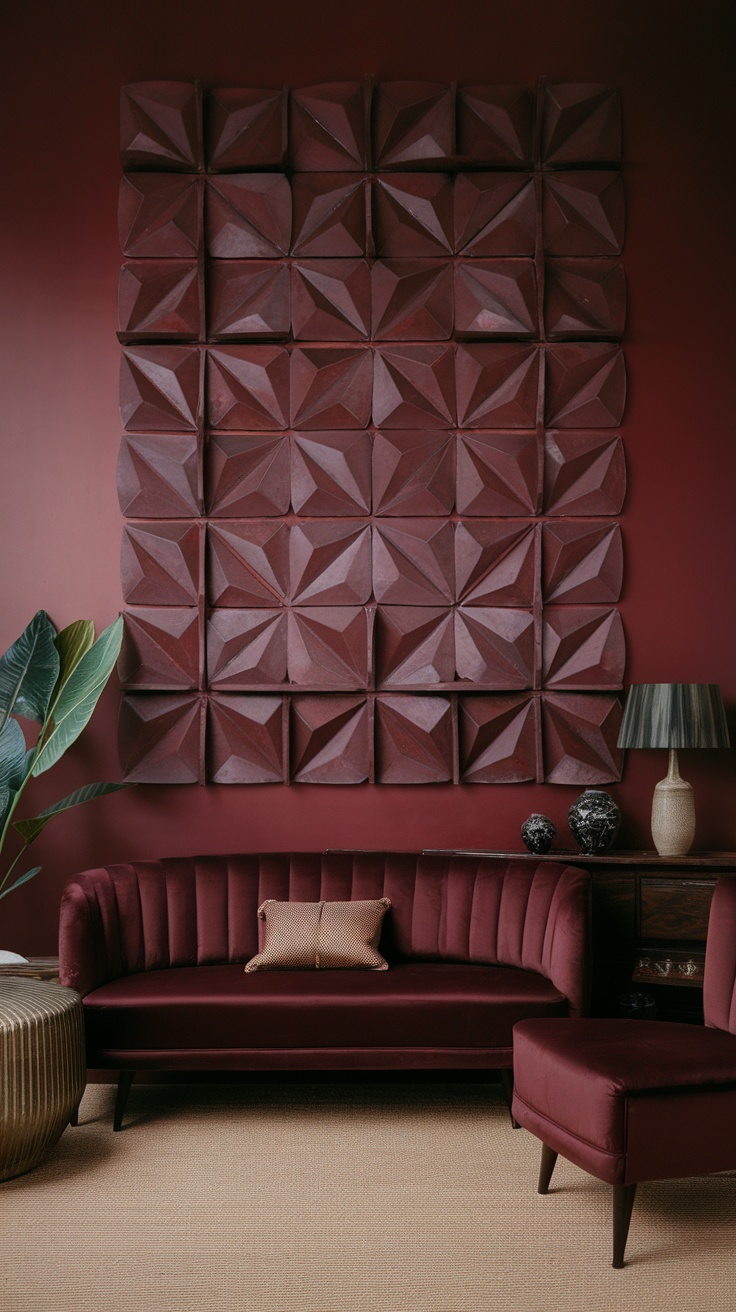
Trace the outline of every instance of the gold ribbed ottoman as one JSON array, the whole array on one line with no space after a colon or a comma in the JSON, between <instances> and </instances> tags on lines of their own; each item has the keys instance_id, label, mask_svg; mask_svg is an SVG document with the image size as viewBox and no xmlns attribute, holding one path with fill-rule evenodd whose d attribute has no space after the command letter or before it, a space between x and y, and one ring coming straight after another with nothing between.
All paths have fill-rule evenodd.
<instances>
[{"instance_id":1,"label":"gold ribbed ottoman","mask_svg":"<svg viewBox=\"0 0 736 1312\"><path fill-rule=\"evenodd\" d=\"M61 1135L81 1097L85 1086L84 1026L81 998L76 992L56 984L31 979L11 977L0 979L0 1182L15 1177L36 1167Z\"/></svg>"}]
</instances>

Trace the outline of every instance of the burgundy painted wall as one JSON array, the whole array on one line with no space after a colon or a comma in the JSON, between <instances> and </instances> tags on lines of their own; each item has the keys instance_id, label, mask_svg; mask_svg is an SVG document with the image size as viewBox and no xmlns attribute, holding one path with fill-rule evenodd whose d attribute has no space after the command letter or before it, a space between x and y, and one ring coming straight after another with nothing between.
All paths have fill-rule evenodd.
<instances>
[{"instance_id":1,"label":"burgundy painted wall","mask_svg":"<svg viewBox=\"0 0 736 1312\"><path fill-rule=\"evenodd\" d=\"M622 519L626 560L622 612L628 639L627 681L720 681L736 731L736 608L734 604L736 447L732 418L733 191L730 72L735 6L728 0L398 0L318 0L317 4L182 0L24 0L6 21L0 98L3 108L3 332L0 647L3 651L41 606L59 627L83 615L104 627L120 610L119 551L122 522L114 488L120 430L117 397L116 289L120 259L116 230L118 90L129 80L202 77L206 85L300 85L362 76L534 84L536 77L615 83L622 88L628 216L624 261L629 285L629 401L623 427L630 489ZM0 904L0 942L28 953L54 950L59 892L68 874L89 865L148 855L282 848L467 846L518 848L520 822L534 809L550 814L567 845L566 812L579 788L517 785L450 787L142 787L104 799L55 822L34 848L43 875ZM681 766L696 788L699 848L736 849L736 752L684 753ZM63 764L28 790L34 812L83 782L120 776L115 745L118 689L109 687L89 729ZM623 847L651 846L648 824L652 787L665 772L665 754L630 753L622 784L610 789L624 812Z\"/></svg>"}]
</instances>

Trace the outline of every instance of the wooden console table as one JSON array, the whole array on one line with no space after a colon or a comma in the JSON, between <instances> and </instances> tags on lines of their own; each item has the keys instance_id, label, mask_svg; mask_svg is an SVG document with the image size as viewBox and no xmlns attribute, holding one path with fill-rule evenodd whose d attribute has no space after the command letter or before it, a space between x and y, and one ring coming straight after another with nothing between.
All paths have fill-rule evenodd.
<instances>
[{"instance_id":1,"label":"wooden console table","mask_svg":"<svg viewBox=\"0 0 736 1312\"><path fill-rule=\"evenodd\" d=\"M702 988L708 915L714 886L721 875L736 875L736 853L697 853L682 857L660 857L654 853L613 851L603 856L586 856L578 852L552 852L542 857L533 854L468 850L457 853L529 861L557 861L586 868L592 876L593 930L593 1013L600 1016L621 1014L620 995L637 989L654 995L662 1019L702 1020Z\"/></svg>"}]
</instances>

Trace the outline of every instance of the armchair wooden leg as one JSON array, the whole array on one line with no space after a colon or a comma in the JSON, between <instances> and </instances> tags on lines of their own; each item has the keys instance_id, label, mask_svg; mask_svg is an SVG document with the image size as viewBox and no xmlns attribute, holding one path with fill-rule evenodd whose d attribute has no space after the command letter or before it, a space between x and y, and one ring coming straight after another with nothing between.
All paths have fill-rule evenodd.
<instances>
[{"instance_id":1,"label":"armchair wooden leg","mask_svg":"<svg viewBox=\"0 0 736 1312\"><path fill-rule=\"evenodd\" d=\"M558 1156L558 1153L552 1149L546 1144L542 1142L542 1150L538 1183L538 1194L547 1195L550 1182Z\"/></svg>"},{"instance_id":2,"label":"armchair wooden leg","mask_svg":"<svg viewBox=\"0 0 736 1312\"><path fill-rule=\"evenodd\" d=\"M122 1121L127 1101L128 1095L136 1073L134 1070L122 1070L119 1075L118 1084L113 1123L113 1131L119 1131L122 1127Z\"/></svg>"},{"instance_id":3,"label":"armchair wooden leg","mask_svg":"<svg viewBox=\"0 0 736 1312\"><path fill-rule=\"evenodd\" d=\"M80 1103L77 1103L70 1114L69 1125L74 1128L78 1126L79 1122L79 1113Z\"/></svg>"},{"instance_id":4,"label":"armchair wooden leg","mask_svg":"<svg viewBox=\"0 0 736 1312\"><path fill-rule=\"evenodd\" d=\"M613 1268L620 1269L624 1267L624 1255L636 1190L636 1183L626 1185L618 1185L613 1187Z\"/></svg>"},{"instance_id":5,"label":"armchair wooden leg","mask_svg":"<svg viewBox=\"0 0 736 1312\"><path fill-rule=\"evenodd\" d=\"M513 1070L509 1068L503 1068L498 1071L499 1078L504 1099L506 1103L511 1121L512 1127L515 1129L520 1128L519 1123L515 1120L512 1110L513 1088Z\"/></svg>"}]
</instances>

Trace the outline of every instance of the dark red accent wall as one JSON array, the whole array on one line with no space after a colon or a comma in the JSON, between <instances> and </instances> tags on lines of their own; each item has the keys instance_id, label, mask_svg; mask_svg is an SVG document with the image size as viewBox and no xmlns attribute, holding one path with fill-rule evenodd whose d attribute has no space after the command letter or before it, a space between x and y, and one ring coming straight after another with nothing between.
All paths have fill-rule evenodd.
<instances>
[{"instance_id":1,"label":"dark red accent wall","mask_svg":"<svg viewBox=\"0 0 736 1312\"><path fill-rule=\"evenodd\" d=\"M3 107L1 504L2 564L0 646L4 649L41 606L59 627L82 615L106 625L121 608L119 557L122 524L114 484L120 432L116 327L119 86L137 80L202 78L209 85L299 85L365 76L534 85L537 77L616 84L622 91L628 220L625 263L629 289L627 344L629 395L624 423L629 489L622 519L626 561L621 610L627 634L627 681L704 681L721 683L732 720L736 691L736 529L736 436L733 429L733 259L732 77L734 8L730 0L469 0L394 0L255 3L226 0L108 0L25 0L6 21L0 98ZM532 809L550 814L567 845L566 812L579 789L548 785L399 787L270 786L215 788L144 786L97 802L49 827L35 848L43 874L0 904L0 943L29 953L54 950L59 890L72 870L138 856L244 849L457 846L519 847L518 827ZM682 754L682 769L696 789L699 848L736 849L736 750ZM110 686L88 731L61 765L28 790L35 810L92 778L119 778L116 743L117 688ZM621 845L647 847L651 790L666 766L664 753L630 753L622 783L609 787L624 812Z\"/></svg>"}]
</instances>

